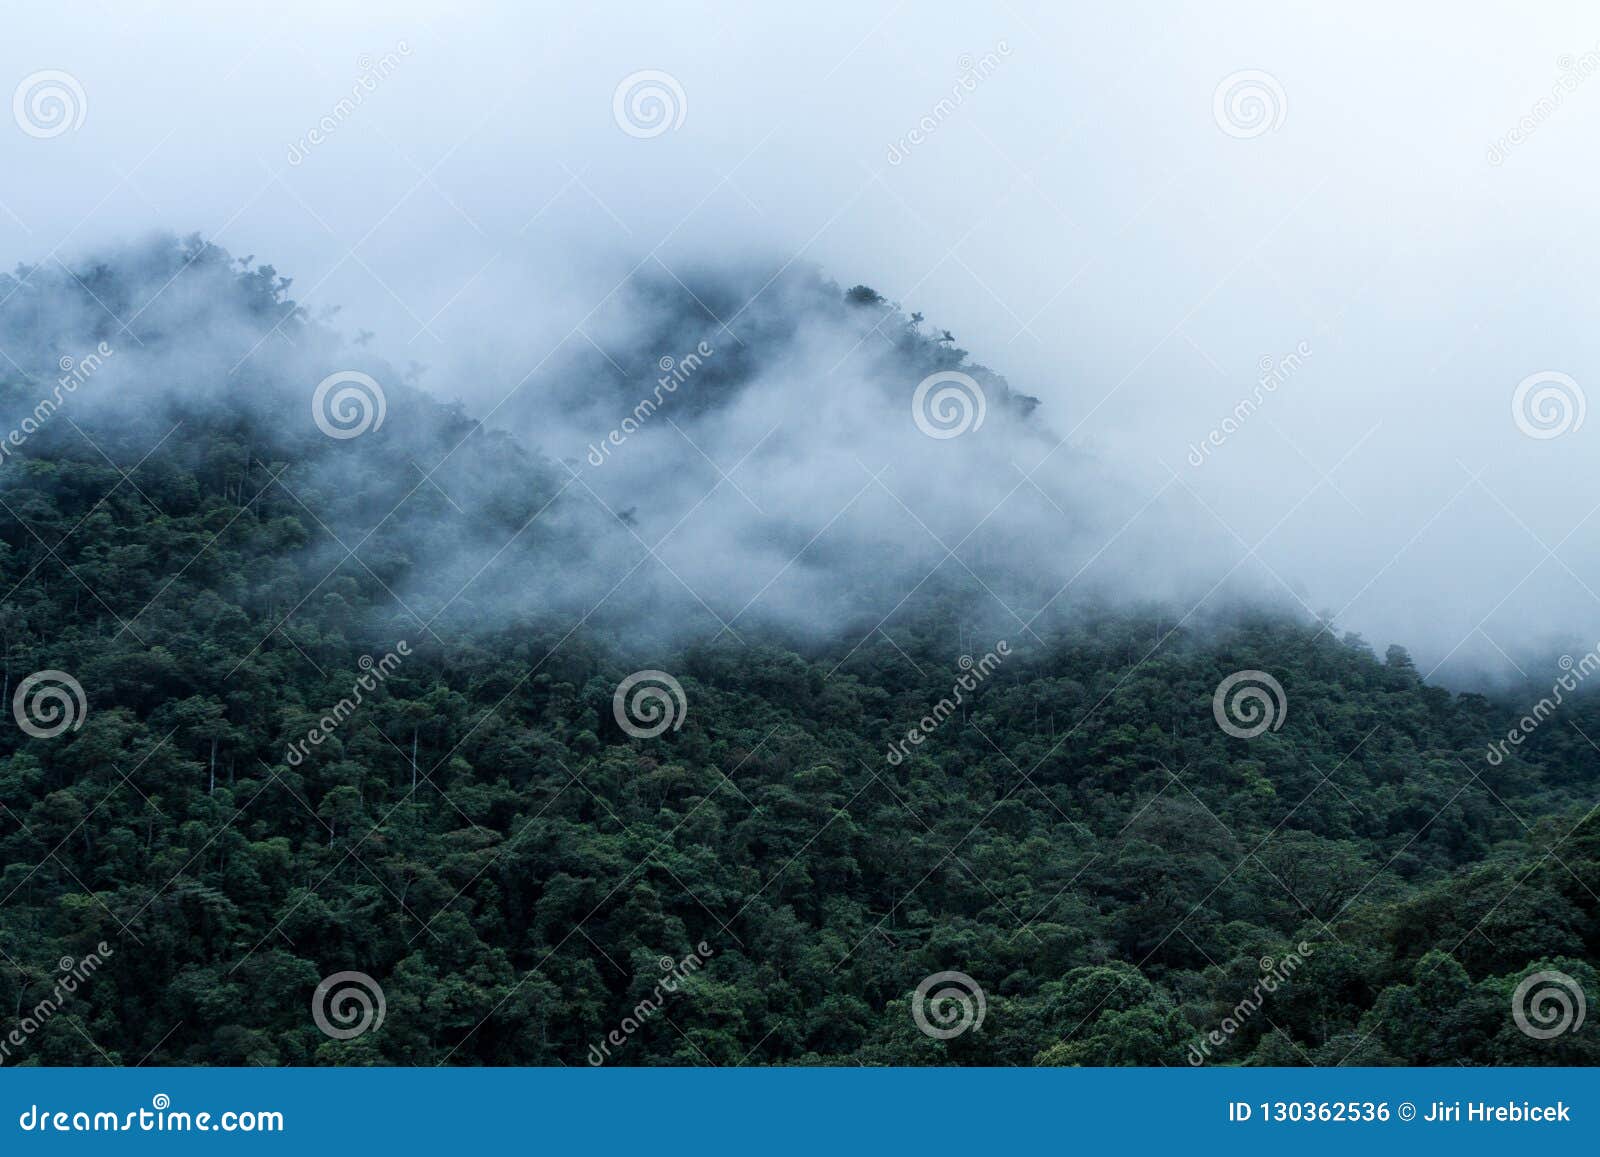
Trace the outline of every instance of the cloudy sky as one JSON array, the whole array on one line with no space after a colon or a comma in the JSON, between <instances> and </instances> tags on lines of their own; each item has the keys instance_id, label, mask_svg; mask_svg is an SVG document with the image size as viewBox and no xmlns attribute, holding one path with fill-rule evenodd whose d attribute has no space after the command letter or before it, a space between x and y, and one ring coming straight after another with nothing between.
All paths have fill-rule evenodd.
<instances>
[{"instance_id":1,"label":"cloudy sky","mask_svg":"<svg viewBox=\"0 0 1600 1157\"><path fill-rule=\"evenodd\" d=\"M1203 562L1174 549L1118 562L1154 572L1222 564L1369 637L1410 645L1424 670L1545 673L1554 654L1600 640L1600 521L1593 521L1599 418L1580 420L1600 374L1593 189L1600 110L1600 13L1585 5L1231 5L1224 12L1026 3L915 5L856 1L756 11L747 5L631 5L609 10L511 4L387 5L360 13L293 2L223 13L198 4L4 5L0 89L16 95L0 129L0 261L68 260L151 228L193 232L280 269L312 310L331 305L394 364L422 363L428 387L484 413L565 345L590 341L586 322L636 270L666 277L717 264L814 262L844 285L864 282L938 325L1027 394L1071 451L1098 460L1126 503L1208 537ZM1290 366L1261 390L1263 365Z\"/></svg>"}]
</instances>

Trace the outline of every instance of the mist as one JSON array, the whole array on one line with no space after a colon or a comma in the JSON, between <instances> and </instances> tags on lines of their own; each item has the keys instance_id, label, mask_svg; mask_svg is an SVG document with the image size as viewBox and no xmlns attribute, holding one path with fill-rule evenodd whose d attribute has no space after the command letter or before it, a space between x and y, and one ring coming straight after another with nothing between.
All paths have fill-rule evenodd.
<instances>
[{"instance_id":1,"label":"mist","mask_svg":"<svg viewBox=\"0 0 1600 1157\"><path fill-rule=\"evenodd\" d=\"M1596 353L1588 312L1598 22L1579 6L1285 12L1266 5L1178 15L1149 5L1111 14L1030 4L975 5L936 21L885 3L760 16L713 5L631 13L627 21L544 8L401 5L373 17L290 3L253 15L116 6L97 27L44 11L7 10L0 78L68 73L66 128L24 106L0 136L0 254L66 277L167 229L270 265L327 332L294 346L235 313L191 273L113 303L70 293L45 303L54 334L105 330L119 352L73 405L237 395L240 381L282 385L260 403L311 439L310 391L331 373L358 369L383 383L390 412L381 430L327 450L301 483L335 488L357 461L404 472L456 531L410 549L445 589L495 560L454 611L496 615L538 604L585 612L616 583L615 607L711 637L763 618L798 626L883 619L947 579L969 588L1010 632L1025 636L1037 614L1110 598L1160 601L1196 619L1240 599L1287 605L1384 644L1408 645L1423 671L1466 682L1517 677L1597 639L1592 426L1580 419ZM960 365L983 388L984 422L953 438L929 437L913 420L913 393L926 375ZM499 511L505 465L432 433L410 384L527 449L518 501ZM663 72L652 104L617 104L624 77ZM1512 405L1530 377L1567 391L1548 411ZM31 378L62 349L6 350ZM1243 72L1258 103L1229 105L1223 81ZM440 606L421 589L395 592L426 621ZM505 532L554 499L509 557ZM529 571L536 548L558 544L562 562ZM153 350L114 337L170 329ZM884 298L846 299L858 283Z\"/></svg>"}]
</instances>

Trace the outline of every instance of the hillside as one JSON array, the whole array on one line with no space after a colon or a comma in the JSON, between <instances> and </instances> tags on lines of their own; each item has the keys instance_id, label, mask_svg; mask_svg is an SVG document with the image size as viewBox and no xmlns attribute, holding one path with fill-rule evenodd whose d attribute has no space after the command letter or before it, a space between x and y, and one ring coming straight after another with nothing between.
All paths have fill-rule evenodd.
<instances>
[{"instance_id":1,"label":"hillside","mask_svg":"<svg viewBox=\"0 0 1600 1157\"><path fill-rule=\"evenodd\" d=\"M112 946L106 965L6 1060L26 1064L583 1064L689 952L704 964L605 1057L616 1064L1178 1064L1227 1017L1238 1023L1207 1061L1285 1064L1600 1064L1594 1032L1535 1040L1512 1022L1512 992L1530 971L1558 969L1600 994L1600 822L1595 818L1600 702L1577 698L1496 765L1484 753L1531 704L1427 686L1400 648L1383 657L1323 623L1267 606L1185 617L1158 603L1075 600L1023 626L959 576L935 579L879 635L871 586L817 579L842 595L836 627L754 618L725 633L680 627L695 610L666 575L632 588L640 513L586 499L573 471L386 372L384 421L360 438L328 437L310 418L311 387L355 353L296 306L279 275L195 241L159 241L74 269L23 269L0 284L0 420L18 431L0 465L0 615L6 702L32 672L69 672L85 692L80 726L46 737L0 727L0 1003L22 1016L55 984L59 960ZM989 387L994 424L1036 422L1033 402L943 340L898 317L886 352L907 379L962 365ZM345 1041L321 1031L307 1009L320 979L348 969L378 980L387 1006L382 1027ZM919 1031L910 1010L919 982L944 970L973 977L986 997L983 1025L946 1041ZM1270 671L1287 696L1282 726L1245 740L1217 726L1212 693L1236 670ZM669 671L684 691L680 726L640 739L618 725L616 688L639 670ZM865 333L888 304L809 276L786 287L770 316L805 304ZM786 340L763 321L692 406L738 394L762 340ZM1239 1002L1292 955L1292 977L1246 1016ZM82 379L41 415L66 356ZM920 724L989 655L961 704ZM703 332L685 318L683 335L640 343L689 350ZM389 655L354 709L322 722ZM873 582L900 582L898 566L873 559ZM1022 573L1015 590L1057 585ZM927 736L888 755L914 726Z\"/></svg>"}]
</instances>

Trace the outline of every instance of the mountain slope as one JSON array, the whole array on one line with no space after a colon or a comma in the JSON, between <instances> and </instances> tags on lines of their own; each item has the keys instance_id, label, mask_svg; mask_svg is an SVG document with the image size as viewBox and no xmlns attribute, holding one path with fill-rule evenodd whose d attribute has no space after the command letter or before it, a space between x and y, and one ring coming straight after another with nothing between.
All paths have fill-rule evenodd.
<instances>
[{"instance_id":1,"label":"mountain slope","mask_svg":"<svg viewBox=\"0 0 1600 1157\"><path fill-rule=\"evenodd\" d=\"M67 672L84 690L81 726L50 737L0 727L0 1001L23 1017L55 984L59 960L111 947L105 966L10 1054L12 1064L544 1064L621 1063L1176 1064L1231 1018L1203 1059L1226 1063L1596 1063L1593 1033L1534 1040L1513 1023L1511 994L1526 973L1554 968L1596 993L1600 828L1593 816L1600 710L1579 699L1496 766L1483 757L1521 709L1425 685L1398 648L1383 660L1322 624L1266 609L1182 620L1167 607L1084 600L1024 624L961 576L938 576L880 634L846 619L823 629L788 618L682 630L688 600L666 576L601 597L647 561L629 513L585 496L572 471L382 372L386 416L359 438L328 437L310 418L311 387L353 353L291 302L282 279L195 241L154 244L69 273L23 270L0 286L0 412L20 430L72 358L81 378L0 463L0 575L6 699L35 671ZM384 991L384 1024L349 1041L329 1037L310 1014L318 980L344 970L368 974ZM1243 740L1217 726L1212 693L1236 670L1270 671L1288 702L1280 727ZM964 972L985 992L984 1024L945 1041L920 1032L912 1012L919 982L946 970ZM678 727L641 739L621 727L613 694L637 670L670 672L685 696ZM960 353L908 330L894 344L911 380ZM792 290L844 319L878 302L816 280ZM692 953L705 965L653 1009L661 968ZM1293 976L1243 1016L1240 1001L1292 954ZM1026 422L1033 405L985 375L1001 405Z\"/></svg>"}]
</instances>

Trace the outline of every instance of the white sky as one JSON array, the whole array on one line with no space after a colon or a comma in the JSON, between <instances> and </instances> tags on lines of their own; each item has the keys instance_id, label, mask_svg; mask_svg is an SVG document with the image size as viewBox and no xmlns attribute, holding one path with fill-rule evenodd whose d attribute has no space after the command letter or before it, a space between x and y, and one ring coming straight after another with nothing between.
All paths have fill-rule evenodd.
<instances>
[{"instance_id":1,"label":"white sky","mask_svg":"<svg viewBox=\"0 0 1600 1157\"><path fill-rule=\"evenodd\" d=\"M596 271L647 261L677 271L739 254L815 261L844 285L863 281L954 332L973 355L1045 401L1051 427L1112 462L1134 497L1157 492L1218 533L1246 563L1378 643L1407 642L1426 669L1444 658L1508 671L1542 649L1588 648L1600 635L1600 521L1592 521L1600 416L1556 439L1530 439L1512 421L1512 391L1530 373L1561 370L1600 403L1600 328L1594 325L1600 72L1585 79L1495 166L1487 152L1600 43L1600 11L1583 4L1237 4L1179 13L1164 5L854 3L847 4L558 6L276 3L233 12L199 4L0 5L0 97L41 69L69 72L85 96L82 126L42 140L0 116L0 263L76 256L150 226L193 232L277 266L309 306L342 305L341 325L372 329L391 360L427 362L432 387L487 409L606 292ZM647 68L670 72L684 92L683 125L646 140L623 133L613 118L612 95L622 77ZM1212 100L1221 79L1246 68L1271 73L1284 97L1282 124L1248 140L1221 131ZM1252 389L1262 357L1282 357L1306 343L1306 364L1198 469L1185 457ZM353 88L361 65L405 45L409 54L299 165L289 150ZM955 88L962 60L999 52L1008 54L900 165L888 150Z\"/></svg>"}]
</instances>

